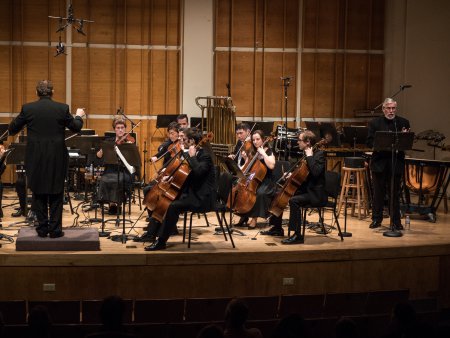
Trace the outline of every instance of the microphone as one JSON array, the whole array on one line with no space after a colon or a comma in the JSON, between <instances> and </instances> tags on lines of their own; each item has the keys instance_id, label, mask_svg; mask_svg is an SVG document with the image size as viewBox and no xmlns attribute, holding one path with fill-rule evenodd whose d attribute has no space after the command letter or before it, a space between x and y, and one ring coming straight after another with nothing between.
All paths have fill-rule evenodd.
<instances>
[{"instance_id":1,"label":"microphone","mask_svg":"<svg viewBox=\"0 0 450 338\"><path fill-rule=\"evenodd\" d=\"M295 76L288 76L284 77L280 77L281 80L289 80L293 78Z\"/></svg>"},{"instance_id":2,"label":"microphone","mask_svg":"<svg viewBox=\"0 0 450 338\"><path fill-rule=\"evenodd\" d=\"M116 113L116 115L118 115L122 114L122 109L120 106Z\"/></svg>"},{"instance_id":3,"label":"microphone","mask_svg":"<svg viewBox=\"0 0 450 338\"><path fill-rule=\"evenodd\" d=\"M401 85L400 88L402 90L409 88L413 87L411 86L413 85L405 84L403 85Z\"/></svg>"}]
</instances>

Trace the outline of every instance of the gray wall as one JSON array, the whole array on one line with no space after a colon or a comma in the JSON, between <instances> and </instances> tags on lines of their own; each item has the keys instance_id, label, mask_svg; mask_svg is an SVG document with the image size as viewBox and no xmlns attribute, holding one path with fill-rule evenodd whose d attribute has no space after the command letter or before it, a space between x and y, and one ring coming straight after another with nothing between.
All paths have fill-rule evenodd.
<instances>
[{"instance_id":1,"label":"gray wall","mask_svg":"<svg viewBox=\"0 0 450 338\"><path fill-rule=\"evenodd\" d=\"M443 142L450 144L450 0L386 0L386 56L385 79L385 96L396 92L401 84L412 84L412 88L404 90L396 98L399 104L399 115L404 116L410 120L413 131L417 133L430 129L443 133L448 138ZM415 144L414 148L425 149L426 153L413 153L410 155L424 158L433 158L433 148L422 141ZM450 151L441 151L436 152L436 159L450 159Z\"/></svg>"}]
</instances>

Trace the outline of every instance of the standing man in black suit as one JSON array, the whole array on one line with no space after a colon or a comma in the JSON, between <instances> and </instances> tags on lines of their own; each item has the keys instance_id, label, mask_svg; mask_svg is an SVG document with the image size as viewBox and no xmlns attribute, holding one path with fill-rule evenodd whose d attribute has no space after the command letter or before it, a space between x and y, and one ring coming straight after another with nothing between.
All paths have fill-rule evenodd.
<instances>
[{"instance_id":1,"label":"standing man in black suit","mask_svg":"<svg viewBox=\"0 0 450 338\"><path fill-rule=\"evenodd\" d=\"M75 118L70 114L69 105L52 101L53 89L52 81L43 80L38 82L36 89L39 100L31 103L24 104L20 113L9 125L10 136L16 134L26 125L28 134L25 161L26 173L29 187L33 193L35 204L35 211L39 224L36 229L39 236L44 238L48 235L52 238L62 237L64 233L62 229L62 221L64 182L68 166L68 154L65 142L65 127L75 132L80 131L83 125L82 118L85 114L84 109L78 108Z\"/></svg>"},{"instance_id":2,"label":"standing man in black suit","mask_svg":"<svg viewBox=\"0 0 450 338\"><path fill-rule=\"evenodd\" d=\"M316 207L320 207L325 206L328 198L325 188L325 177L326 161L324 152L313 148L317 142L317 138L313 132L309 130L305 130L299 134L298 139L299 148L304 152L309 173L306 179L297 190L293 196L289 200L290 211L289 220L289 230L293 231L293 235L286 239L282 240L282 244L299 244L305 242L301 233L302 215L302 206L309 205ZM272 216L271 220L275 225L267 231L260 232L264 235L279 236L285 235L281 226L282 213L279 217ZM289 178L289 173L286 178Z\"/></svg>"},{"instance_id":3,"label":"standing man in black suit","mask_svg":"<svg viewBox=\"0 0 450 338\"><path fill-rule=\"evenodd\" d=\"M184 157L188 163L191 170L189 175L183 186L180 197L172 202L168 208L164 221L160 223L156 221L150 222L148 232L148 236L159 236L153 243L145 248L146 251L151 251L166 249L166 243L169 238L171 233L175 230L180 214L186 211L192 210L194 208L201 208L205 210L211 210L216 200L215 187L215 174L214 165L210 154L198 145L202 139L201 131L195 128L191 128L186 130L183 136L181 146L184 151Z\"/></svg>"},{"instance_id":4,"label":"standing man in black suit","mask_svg":"<svg viewBox=\"0 0 450 338\"><path fill-rule=\"evenodd\" d=\"M370 162L370 166L372 177L373 192L372 209L372 222L369 227L373 229L381 226L383 215L384 199L387 190L389 199L393 198L393 223L396 230L403 230L400 218L399 197L400 199L400 184L402 175L404 171L404 161L405 155L402 151L397 153L393 170L392 165L391 152L387 151L374 151ZM369 124L367 142L368 147L372 148L376 131L408 132L410 128L409 120L396 115L397 102L390 98L386 98L383 103L382 108L384 115L373 119ZM394 189L393 196L390 196L390 187L391 175L394 175Z\"/></svg>"}]
</instances>

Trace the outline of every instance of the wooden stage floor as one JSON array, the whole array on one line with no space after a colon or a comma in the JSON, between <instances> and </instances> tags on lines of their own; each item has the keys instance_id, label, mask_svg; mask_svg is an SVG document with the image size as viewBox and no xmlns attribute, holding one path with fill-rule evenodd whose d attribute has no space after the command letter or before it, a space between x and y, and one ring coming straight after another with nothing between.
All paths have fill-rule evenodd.
<instances>
[{"instance_id":1,"label":"wooden stage floor","mask_svg":"<svg viewBox=\"0 0 450 338\"><path fill-rule=\"evenodd\" d=\"M320 294L330 292L351 292L399 289L410 289L411 298L436 297L443 306L450 306L450 295L448 289L450 282L450 216L439 211L436 224L411 217L411 228L402 232L404 236L397 238L384 237L382 233L387 230L388 218L384 222L385 227L373 230L369 228L370 218L360 220L355 217L348 216L347 229L353 235L341 241L335 228L326 236L307 230L305 244L293 245L282 245L280 237L263 236L256 230L239 229L245 236L234 234L235 248L221 235L214 235L214 228L219 224L214 214L207 214L212 226L206 227L205 219L194 216L193 238L190 250L183 244L181 235L171 237L166 250L155 252L144 252L144 244L129 240L125 243L114 242L107 238L100 238L101 251L60 251L56 252L34 251L15 251L15 244L1 238L0 259L0 299L99 299L110 294L118 294L130 299L145 298L214 297L291 294ZM15 208L9 204L16 203L14 191L7 189L3 202L4 216L0 233L15 238L21 226L13 223L25 219L9 217ZM94 216L94 211L82 212L79 207L78 226L99 228L99 224L81 224L85 220ZM71 226L74 219L69 206L64 205L64 227ZM145 214L129 234L140 234L145 224ZM106 229L114 234L122 234L122 228L108 222ZM136 203L132 207L131 220L136 222L141 212ZM55 284L55 291L45 293L42 286L47 283ZM331 213L326 213L326 223L331 224ZM317 215L308 216L311 221L317 220ZM178 225L181 232L183 222L181 218ZM343 231L344 221L341 215L340 222ZM74 206L80 202L72 200ZM131 226L127 223L127 234ZM109 219L115 216L105 215Z\"/></svg>"}]
</instances>

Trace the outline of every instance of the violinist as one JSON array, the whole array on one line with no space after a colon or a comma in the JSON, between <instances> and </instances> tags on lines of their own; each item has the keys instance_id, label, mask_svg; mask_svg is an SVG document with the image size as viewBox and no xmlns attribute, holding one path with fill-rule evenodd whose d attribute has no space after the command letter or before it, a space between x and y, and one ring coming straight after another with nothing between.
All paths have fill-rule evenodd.
<instances>
[{"instance_id":1,"label":"violinist","mask_svg":"<svg viewBox=\"0 0 450 338\"><path fill-rule=\"evenodd\" d=\"M228 157L236 161L236 162L241 169L246 161L242 158L242 151L245 150L244 143L248 142L248 144L251 148L251 131L249 125L246 123L240 123L236 126L236 130L237 142L234 148L233 153L233 154L228 155Z\"/></svg>"},{"instance_id":2,"label":"violinist","mask_svg":"<svg viewBox=\"0 0 450 338\"><path fill-rule=\"evenodd\" d=\"M189 125L188 118L187 114L181 114L177 116L176 120L177 124L178 122L179 128L189 128Z\"/></svg>"},{"instance_id":3,"label":"violinist","mask_svg":"<svg viewBox=\"0 0 450 338\"><path fill-rule=\"evenodd\" d=\"M174 155L174 151L176 152L179 134L179 126L177 122L171 122L167 128L167 138L158 148L158 152L150 158L150 162L155 163L163 155L163 165L166 164L169 159Z\"/></svg>"},{"instance_id":4,"label":"violinist","mask_svg":"<svg viewBox=\"0 0 450 338\"><path fill-rule=\"evenodd\" d=\"M202 136L201 131L196 128L190 128L186 130L182 140L181 147L184 153L183 156L188 163L191 170L186 182L184 183L180 197L171 202L167 210L165 218L161 224L152 218L149 227L147 236L153 239L153 243L145 248L146 251L152 251L161 250L166 248L166 243L171 234L175 230L180 214L186 211L199 208L206 210L210 210L214 206L215 200L215 176L214 165L210 154L203 148L199 146ZM162 179L170 181L171 177L165 177Z\"/></svg>"},{"instance_id":5,"label":"violinist","mask_svg":"<svg viewBox=\"0 0 450 338\"><path fill-rule=\"evenodd\" d=\"M262 130L256 130L251 134L252 144L250 151L244 151L242 154L246 162L244 165L244 171L248 162L249 164L254 156L256 156L258 161L267 168L267 172L261 183L258 187L256 193L256 201L252 209L248 213L239 215L242 217L236 226L243 226L247 225L248 229L255 229L256 227L258 217L268 218L270 214L268 211L272 197L275 192L275 185L272 179L272 170L274 169L276 160L272 151L268 145L263 146L265 139L264 134ZM250 222L247 221L251 218Z\"/></svg>"},{"instance_id":6,"label":"violinist","mask_svg":"<svg viewBox=\"0 0 450 338\"><path fill-rule=\"evenodd\" d=\"M132 178L130 174L126 169L122 171L118 164L106 164L104 172L100 179L99 183L100 195L104 196L110 201L108 213L114 215L120 212L120 208L117 207L117 199L116 193L119 189L117 185L117 177L119 172L123 172L123 176L119 175L119 185L123 184L126 191L130 191L132 183ZM128 143L134 143L135 139L129 139L126 135L127 122L121 115L116 115L112 122L112 126L115 132L115 136L110 138L106 138L105 141L117 144ZM103 158L103 149L99 149L96 154L97 158Z\"/></svg>"},{"instance_id":7,"label":"violinist","mask_svg":"<svg viewBox=\"0 0 450 338\"><path fill-rule=\"evenodd\" d=\"M302 221L301 217L302 213L301 207L305 205L324 206L327 201L327 195L324 190L325 184L325 166L326 162L324 152L320 150L312 150L317 141L315 134L312 131L306 130L299 134L298 139L299 148L305 153L309 173L306 179L289 200L290 211L289 220L289 230L293 231L293 235L281 242L284 244L290 244L303 243L304 240L301 234L300 227ZM281 222L274 222L278 225L273 226L270 230L261 232L262 235L281 236L285 235L281 226ZM272 216L271 218L282 219L282 214L278 217Z\"/></svg>"}]
</instances>

